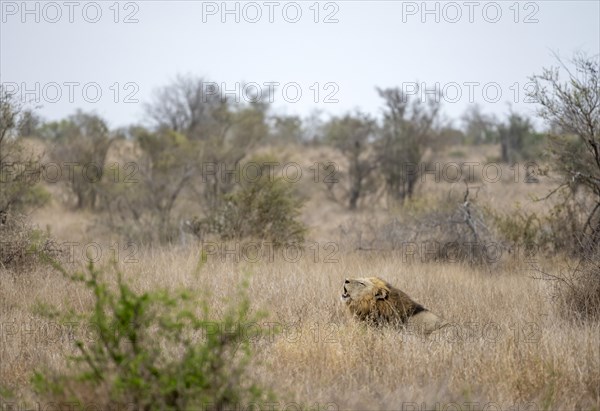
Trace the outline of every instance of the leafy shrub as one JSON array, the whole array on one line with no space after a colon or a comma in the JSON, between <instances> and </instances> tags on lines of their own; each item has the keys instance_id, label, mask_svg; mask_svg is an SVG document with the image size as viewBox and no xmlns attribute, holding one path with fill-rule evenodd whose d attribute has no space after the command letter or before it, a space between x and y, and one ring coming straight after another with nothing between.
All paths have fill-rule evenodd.
<instances>
[{"instance_id":1,"label":"leafy shrub","mask_svg":"<svg viewBox=\"0 0 600 411\"><path fill-rule=\"evenodd\" d=\"M250 303L244 292L240 292L237 305L231 305L220 319L211 318L208 303L201 304L202 315L197 316L198 298L187 290L177 293L164 291L137 293L127 284L118 270L116 288L102 278L102 272L90 264L86 273L69 274L57 264L56 267L74 281L84 284L93 294L94 302L91 313L80 315L72 313L61 314L71 321L75 318L85 324L93 324L97 334L92 340L75 339L78 354L71 358L73 367L63 372L49 370L36 372L33 382L37 392L48 400L58 402L73 402L83 408L92 403L101 409L178 410L201 409L226 409L236 404L270 400L271 395L245 378L251 356L248 337L240 326L257 320L256 316L250 316Z\"/></svg>"},{"instance_id":2,"label":"leafy shrub","mask_svg":"<svg viewBox=\"0 0 600 411\"><path fill-rule=\"evenodd\" d=\"M7 92L0 84L0 267L12 270L22 270L30 267L46 256L57 257L61 254L59 248L45 233L30 226L22 214L26 208L33 206L40 206L48 202L51 195L39 185L41 169L40 155L36 155L32 150L27 150L22 141L18 136L18 126L33 115L31 111L24 111L16 95Z\"/></svg>"},{"instance_id":3,"label":"leafy shrub","mask_svg":"<svg viewBox=\"0 0 600 411\"><path fill-rule=\"evenodd\" d=\"M585 201L569 193L562 195L560 201L553 205L547 213L528 212L519 207L509 212L502 213L488 208L485 212L493 222L495 229L500 237L512 246L525 246L525 248L551 254L564 253L576 256L582 253L582 247L586 247L585 237L583 231L587 207Z\"/></svg>"},{"instance_id":4,"label":"leafy shrub","mask_svg":"<svg viewBox=\"0 0 600 411\"><path fill-rule=\"evenodd\" d=\"M20 140L9 140L0 141L0 153L2 153L2 158L0 158L0 213L12 211L16 213L25 211L28 208L33 207L42 206L48 203L50 199L50 194L39 184L41 169L40 158L26 149Z\"/></svg>"},{"instance_id":5,"label":"leafy shrub","mask_svg":"<svg viewBox=\"0 0 600 411\"><path fill-rule=\"evenodd\" d=\"M467 155L465 151L460 149L453 149L455 150L451 150L448 154L449 157L456 158L465 158L466 156Z\"/></svg>"},{"instance_id":6,"label":"leafy shrub","mask_svg":"<svg viewBox=\"0 0 600 411\"><path fill-rule=\"evenodd\" d=\"M41 167L39 154L35 154L33 150L27 149L22 140L18 135L19 124L23 122L25 117L32 116L31 111L24 111L22 105L14 94L10 94L0 84L0 216L6 216L9 212L18 213L30 206L41 206L49 200L49 194L39 186Z\"/></svg>"},{"instance_id":7,"label":"leafy shrub","mask_svg":"<svg viewBox=\"0 0 600 411\"><path fill-rule=\"evenodd\" d=\"M9 213L1 215L0 228L0 265L5 268L16 271L24 270L38 264L48 258L57 258L62 255L62 251L59 246L49 235L42 231L31 226L23 216Z\"/></svg>"},{"instance_id":8,"label":"leafy shrub","mask_svg":"<svg viewBox=\"0 0 600 411\"><path fill-rule=\"evenodd\" d=\"M192 231L201 238L210 233L216 233L223 241L246 239L257 239L272 243L275 247L290 244L303 244L306 226L298 220L303 202L294 192L292 184L279 177L273 176L266 165L273 162L261 161L252 161L261 166L256 178L241 177L238 189L224 197L224 206L209 216L203 219L195 219L192 223Z\"/></svg>"},{"instance_id":9,"label":"leafy shrub","mask_svg":"<svg viewBox=\"0 0 600 411\"><path fill-rule=\"evenodd\" d=\"M543 226L544 217L539 217L536 212L529 213L519 207L509 213L500 213L496 210L486 209L487 214L491 217L495 227L501 237L511 245L524 245L528 247L542 247L548 244Z\"/></svg>"}]
</instances>

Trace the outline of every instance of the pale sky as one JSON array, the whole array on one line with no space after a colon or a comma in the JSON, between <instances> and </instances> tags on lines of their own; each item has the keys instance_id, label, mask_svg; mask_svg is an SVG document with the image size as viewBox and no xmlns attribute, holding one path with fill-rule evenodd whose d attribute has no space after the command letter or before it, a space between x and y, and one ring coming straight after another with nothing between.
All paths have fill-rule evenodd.
<instances>
[{"instance_id":1,"label":"pale sky","mask_svg":"<svg viewBox=\"0 0 600 411\"><path fill-rule=\"evenodd\" d=\"M275 1L239 2L169 1L27 2L2 0L0 6L0 80L5 86L27 94L28 100L39 99L39 114L52 121L71 114L78 108L94 111L107 119L112 128L143 121L143 103L148 101L154 89L169 82L178 74L198 75L225 87L241 99L247 96L237 83L256 83L265 94L271 83L280 83L273 96L273 107L279 112L305 116L317 108L336 115L358 108L377 115L382 105L374 87L400 87L411 93L416 80L432 90L437 85L447 93L442 106L447 117L458 119L468 105L478 102L485 110L504 118L510 101L516 110L533 113L535 105L526 101L527 77L555 64L554 51L566 60L579 50L593 56L600 54L600 1L488 1L428 2L376 1L293 2Z\"/></svg>"}]
</instances>

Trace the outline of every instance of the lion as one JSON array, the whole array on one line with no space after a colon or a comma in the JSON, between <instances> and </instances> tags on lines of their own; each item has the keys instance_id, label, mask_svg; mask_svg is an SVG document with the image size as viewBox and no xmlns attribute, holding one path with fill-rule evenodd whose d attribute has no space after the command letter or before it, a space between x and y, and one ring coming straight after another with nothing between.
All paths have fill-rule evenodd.
<instances>
[{"instance_id":1,"label":"lion","mask_svg":"<svg viewBox=\"0 0 600 411\"><path fill-rule=\"evenodd\" d=\"M431 312L413 300L405 293L378 277L345 279L341 299L349 309L353 316L371 325L380 326L390 325L407 329L415 329L419 332L427 335L449 324L449 323Z\"/></svg>"}]
</instances>

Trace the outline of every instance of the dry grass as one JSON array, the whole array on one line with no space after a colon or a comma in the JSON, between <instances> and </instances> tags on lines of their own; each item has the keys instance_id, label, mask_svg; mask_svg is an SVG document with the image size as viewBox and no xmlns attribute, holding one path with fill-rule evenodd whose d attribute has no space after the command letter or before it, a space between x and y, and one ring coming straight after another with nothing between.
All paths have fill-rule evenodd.
<instances>
[{"instance_id":1,"label":"dry grass","mask_svg":"<svg viewBox=\"0 0 600 411\"><path fill-rule=\"evenodd\" d=\"M300 161L307 181L301 188L308 200L302 219L311 227L310 240L319 241L319 254L315 261L314 249L305 250L304 257L295 263L286 262L278 254L273 262L265 259L254 264L211 256L198 272L198 249L173 246L140 251L132 256L140 261L124 263L129 254L120 243L119 260L127 279L138 289L187 287L206 293L216 314L226 307L238 284L248 276L254 310L267 311L269 316L257 326L267 333L254 342L255 360L251 374L278 395L280 408L293 401L314 409L471 409L559 410L600 409L600 323L574 323L558 312L550 297L551 291L543 281L534 280L527 264L518 260L493 268L471 268L458 264L405 264L398 255L364 252L335 254L336 263L325 263L327 241L340 241L339 226L352 220L367 221L390 218L385 210L366 207L358 213L349 213L342 205L328 200L323 184L312 184L309 167L315 162L329 160L328 154L307 150L301 155L291 151L282 161ZM33 404L36 400L29 381L34 370L44 367L66 369L64 356L72 350L68 325L51 322L40 315L48 305L85 311L92 299L86 290L67 282L60 274L36 267L25 275L15 276L0 268L0 386L9 388L20 403ZM377 331L365 328L348 317L339 300L342 280L346 277L381 276L439 315L456 324L448 332L426 340L416 335L389 330ZM94 214L66 212L56 205L38 211L31 216L42 228L47 226L59 242L76 241L75 258L81 258L86 243L99 242L106 257L111 255L115 240L95 231ZM533 210L544 205L532 202L530 194L544 195L552 184L543 180L540 184L515 183L509 180L486 185L480 193L480 202L508 212L517 201ZM428 179L417 194L425 198L444 198L453 187L450 182L435 183ZM544 269L555 270L559 261L542 261ZM483 161L490 153L483 151L468 161Z\"/></svg>"},{"instance_id":2,"label":"dry grass","mask_svg":"<svg viewBox=\"0 0 600 411\"><path fill-rule=\"evenodd\" d=\"M250 291L255 309L269 311L269 318L257 325L267 334L255 341L256 364L251 373L280 396L281 401L325 406L334 404L340 409L398 409L404 404L407 409L414 403L429 409L455 403L468 410L468 403L497 404L501 409L529 403L529 409L598 409L600 405L600 340L598 324L577 325L564 321L549 302L544 284L529 277L526 271L485 273L459 265L401 265L394 256L356 254L338 255L338 263L315 262L312 254L293 264L277 258L272 262L265 260L255 264L237 263L211 255L199 272L195 268L198 261L197 250L176 248L141 252L139 263L122 265L128 279L139 289L185 287L205 292L217 314L225 305L237 285L250 274ZM35 401L28 382L33 370L43 366L66 367L62 356L70 350L66 325L43 320L38 314L47 304L84 310L91 298L86 291L66 282L59 274L40 269L18 278L1 271L0 301L3 315L0 381L16 393L21 401ZM363 328L347 316L338 299L343 277L379 275L393 283L433 311L456 323L448 333L426 340L419 336L387 330L381 332Z\"/></svg>"}]
</instances>

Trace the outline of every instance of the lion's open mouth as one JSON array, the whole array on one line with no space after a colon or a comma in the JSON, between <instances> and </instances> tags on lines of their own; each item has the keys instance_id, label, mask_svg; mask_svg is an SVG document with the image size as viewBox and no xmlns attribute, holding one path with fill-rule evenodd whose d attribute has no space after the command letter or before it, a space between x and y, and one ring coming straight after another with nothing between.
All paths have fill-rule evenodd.
<instances>
[{"instance_id":1,"label":"lion's open mouth","mask_svg":"<svg viewBox=\"0 0 600 411\"><path fill-rule=\"evenodd\" d=\"M343 292L341 296L342 301L347 301L350 297L350 296L345 287L343 288Z\"/></svg>"}]
</instances>

